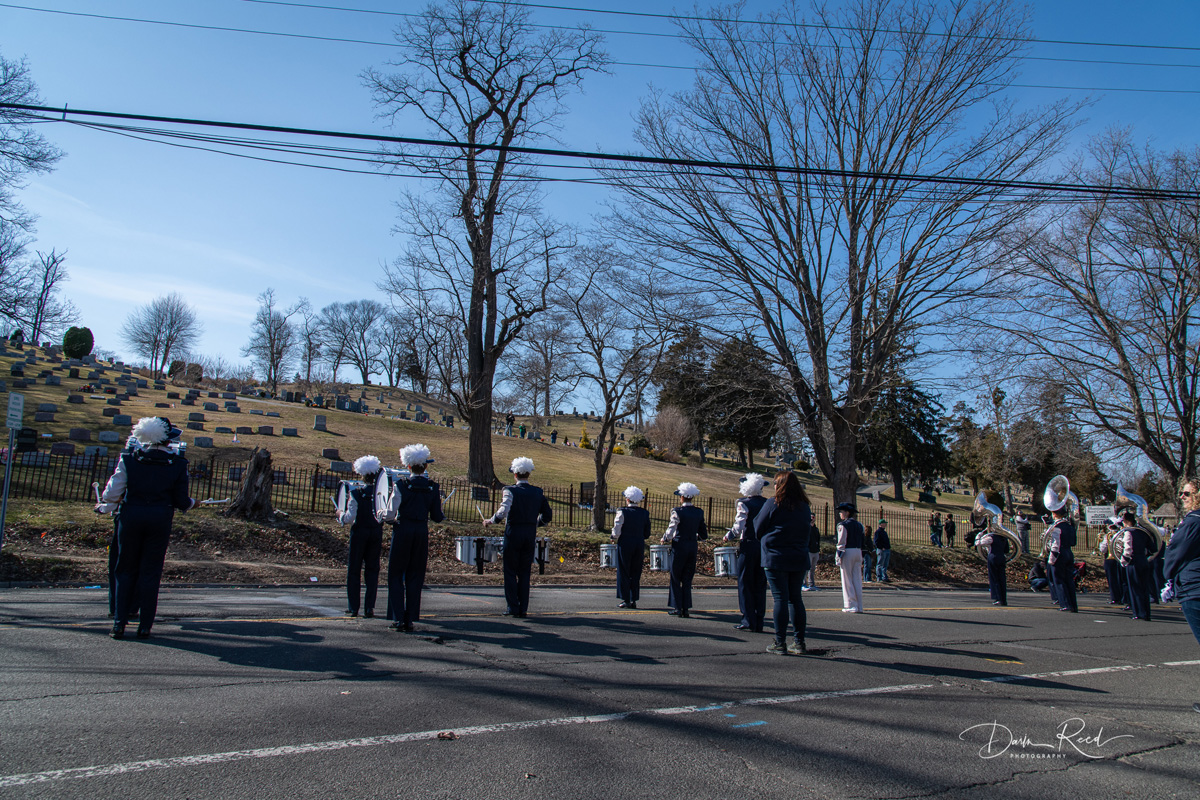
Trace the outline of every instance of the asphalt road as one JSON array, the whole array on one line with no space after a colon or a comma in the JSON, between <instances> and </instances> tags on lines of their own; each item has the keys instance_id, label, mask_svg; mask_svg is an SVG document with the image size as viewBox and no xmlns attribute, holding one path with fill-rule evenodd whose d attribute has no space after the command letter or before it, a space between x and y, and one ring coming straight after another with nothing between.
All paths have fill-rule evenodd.
<instances>
[{"instance_id":1,"label":"asphalt road","mask_svg":"<svg viewBox=\"0 0 1200 800\"><path fill-rule=\"evenodd\" d=\"M1200 712L1200 649L1176 606L1155 610L1155 622L1134 622L1093 595L1083 595L1077 616L1049 609L1046 595L1013 592L1008 609L991 607L984 592L868 590L866 615L842 614L837 590L808 593L810 658L766 654L772 636L735 631L736 599L730 590L699 591L691 620L666 616L664 591L649 591L636 611L618 610L612 589L535 588L529 619L504 619L498 588L431 588L417 635L390 632L384 619L344 619L342 589L303 589L166 589L152 640L110 640L104 590L0 589L0 798L586 798L651 797L707 798L976 797L1196 798L1200 778Z\"/></svg>"}]
</instances>

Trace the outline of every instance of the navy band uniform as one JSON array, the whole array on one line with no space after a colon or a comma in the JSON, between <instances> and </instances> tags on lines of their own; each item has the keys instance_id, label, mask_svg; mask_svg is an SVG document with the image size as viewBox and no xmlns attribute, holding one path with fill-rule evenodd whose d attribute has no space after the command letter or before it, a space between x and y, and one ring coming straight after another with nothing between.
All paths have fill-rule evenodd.
<instances>
[{"instance_id":1,"label":"navy band uniform","mask_svg":"<svg viewBox=\"0 0 1200 800\"><path fill-rule=\"evenodd\" d=\"M513 460L510 469L518 479L514 486L504 487L501 505L490 519L484 521L486 526L505 519L506 525L503 543L503 566L506 606L505 615L525 618L528 610L532 567L537 547L537 528L552 521L552 511L542 489L528 484L528 478L535 467L531 459L521 457Z\"/></svg>"}]
</instances>

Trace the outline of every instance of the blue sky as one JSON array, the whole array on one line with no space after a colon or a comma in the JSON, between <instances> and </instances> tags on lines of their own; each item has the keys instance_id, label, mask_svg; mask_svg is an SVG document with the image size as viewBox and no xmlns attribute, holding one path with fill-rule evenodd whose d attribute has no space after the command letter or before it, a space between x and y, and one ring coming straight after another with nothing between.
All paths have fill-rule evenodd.
<instances>
[{"instance_id":1,"label":"blue sky","mask_svg":"<svg viewBox=\"0 0 1200 800\"><path fill-rule=\"evenodd\" d=\"M69 125L46 125L42 131L68 154L54 173L31 180L20 199L38 217L37 248L68 250L66 295L79 307L99 346L131 355L119 336L120 325L135 307L170 291L180 291L196 308L206 330L197 351L236 360L247 339L258 293L271 286L284 304L306 295L317 305L374 296L381 265L397 256L403 244L393 233L394 201L405 186L401 179L272 165L123 138ZM0 4L0 53L10 59L25 57L48 106L417 136L428 134L423 128L388 129L379 121L359 74L389 58L389 47L184 28L47 13L34 8L389 43L396 18L233 0L31 0ZM1016 97L1033 105L1061 96L1094 98L1082 136L1112 125L1133 126L1136 136L1165 148L1196 147L1200 111L1200 2L1181 0L1133 4L1112 0L1064 0L1033 5L1033 33L1039 40L1030 55L1048 59L1148 62L1165 66L1030 60L1023 66ZM689 71L656 67L614 66L611 74L591 77L561 123L560 146L582 150L632 150L632 114L651 83L668 91L688 84ZM534 21L556 25L584 21L609 32L607 48L617 62L690 65L690 53L667 35L673 31L667 20L535 8ZM607 198L601 188L563 186L548 190L547 210L568 221L585 225ZM688 12L690 8L657 1L603 0L578 6L655 13ZM324 5L404 12L418 11L424 3L371 0L325 0ZM775 4L751 0L746 9L752 15Z\"/></svg>"}]
</instances>

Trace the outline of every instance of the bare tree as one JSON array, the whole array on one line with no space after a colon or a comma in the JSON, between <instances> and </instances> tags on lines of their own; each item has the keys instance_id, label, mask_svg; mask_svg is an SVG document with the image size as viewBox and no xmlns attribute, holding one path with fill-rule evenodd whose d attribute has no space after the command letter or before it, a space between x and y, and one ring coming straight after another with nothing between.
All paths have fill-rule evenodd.
<instances>
[{"instance_id":1,"label":"bare tree","mask_svg":"<svg viewBox=\"0 0 1200 800\"><path fill-rule=\"evenodd\" d=\"M127 319L122 329L122 336L131 347L135 354L147 359L149 368L153 373L158 374L170 363L172 353L189 351L202 334L202 327L197 318L195 312L179 294L173 292L135 310Z\"/></svg>"},{"instance_id":2,"label":"bare tree","mask_svg":"<svg viewBox=\"0 0 1200 800\"><path fill-rule=\"evenodd\" d=\"M64 265L66 254L52 249L49 253L37 252L34 260L30 262L28 273L30 290L29 297L24 313L24 320L30 331L30 340L36 343L46 338L56 338L64 328L78 320L79 314L73 304L60 297L61 284L67 280L68 275Z\"/></svg>"},{"instance_id":3,"label":"bare tree","mask_svg":"<svg viewBox=\"0 0 1200 800\"><path fill-rule=\"evenodd\" d=\"M321 336L320 315L314 309L308 299L302 297L296 307L296 312L299 318L297 323L298 353L300 367L303 371L303 380L312 382L314 367L321 356Z\"/></svg>"},{"instance_id":4,"label":"bare tree","mask_svg":"<svg viewBox=\"0 0 1200 800\"><path fill-rule=\"evenodd\" d=\"M1200 150L1166 153L1136 146L1126 132L1113 132L1092 141L1087 158L1073 174L1087 183L1160 192L1131 197L1107 196L1053 212L1015 237L1016 254L1007 288L1013 300L993 322L1007 361L1028 384L1056 383L1061 392L1069 422L1100 438L1110 453L1141 453L1171 479L1196 474L1200 445L1200 217ZM1024 298L1037 298L1038 307L1028 307Z\"/></svg>"},{"instance_id":5,"label":"bare tree","mask_svg":"<svg viewBox=\"0 0 1200 800\"><path fill-rule=\"evenodd\" d=\"M357 300L345 304L348 335L346 341L345 359L358 369L364 385L369 383L369 377L376 369L380 353L378 329L384 322L387 309L383 304L373 300Z\"/></svg>"},{"instance_id":6,"label":"bare tree","mask_svg":"<svg viewBox=\"0 0 1200 800\"><path fill-rule=\"evenodd\" d=\"M22 177L30 173L48 173L62 156L61 152L32 128L37 118L32 113L16 109L0 108L0 221L24 230L32 230L33 218L15 199L15 193L22 185ZM19 105L40 105L41 101L25 60L11 61L0 55L0 102Z\"/></svg>"},{"instance_id":7,"label":"bare tree","mask_svg":"<svg viewBox=\"0 0 1200 800\"><path fill-rule=\"evenodd\" d=\"M319 319L320 333L320 348L325 361L331 368L331 377L333 382L338 381L338 371L341 365L346 362L354 333L348 304L335 302L322 308Z\"/></svg>"},{"instance_id":8,"label":"bare tree","mask_svg":"<svg viewBox=\"0 0 1200 800\"><path fill-rule=\"evenodd\" d=\"M636 413L636 406L628 402L640 381L652 371L662 351L664 339L661 331L643 325L627 307L635 281L629 272L613 266L595 267L608 261L604 254L589 249L575 254L577 281L557 294L556 305L568 313L572 325L562 330L575 330L574 359L584 384L592 387L602 401L599 430L595 437L594 458L596 501L593 505L593 524L596 530L604 530L606 523L607 474L617 440L616 424Z\"/></svg>"},{"instance_id":9,"label":"bare tree","mask_svg":"<svg viewBox=\"0 0 1200 800\"><path fill-rule=\"evenodd\" d=\"M652 155L730 165L704 168L609 171L621 183L629 204L612 218L613 228L646 262L714 306L695 315L709 327L766 340L789 385L787 400L805 429L837 502L852 500L857 486L856 450L859 433L888 374L886 366L906 335L932 344L954 306L980 294L988 268L1003 257L996 235L1029 213L1032 205L1001 196L989 183L1028 178L1047 162L1062 140L1071 111L1062 104L1024 113L1002 99L1027 37L1025 19L1009 0L853 0L804 12L792 1L766 25L739 21L744 5L716 9L701 20L681 22L683 35L700 57L700 72L691 91L648 99L638 117L637 138Z\"/></svg>"},{"instance_id":10,"label":"bare tree","mask_svg":"<svg viewBox=\"0 0 1200 800\"><path fill-rule=\"evenodd\" d=\"M590 72L602 69L607 59L599 48L600 38L587 30L534 29L528 10L515 5L452 0L443 6L432 5L394 35L402 51L392 74L371 70L363 75L385 117L395 120L408 111L423 117L440 137L467 145L428 154L401 150L388 154L392 163L437 177L440 196L453 218L410 198L403 226L415 233L411 256L437 270L446 308L458 313L465 342L467 382L457 403L470 424L468 478L476 484L495 483L491 437L492 395L498 361L530 318L545 308L546 273L532 267L530 239L537 231L522 223L533 218L530 196L512 179L531 172L528 164L510 149L546 135L562 106L562 98ZM394 288L409 287L416 276L406 269L387 278Z\"/></svg>"},{"instance_id":11,"label":"bare tree","mask_svg":"<svg viewBox=\"0 0 1200 800\"><path fill-rule=\"evenodd\" d=\"M392 387L397 386L411 365L413 355L414 321L407 315L387 310L374 330L375 344L378 354L378 364L388 386Z\"/></svg>"},{"instance_id":12,"label":"bare tree","mask_svg":"<svg viewBox=\"0 0 1200 800\"><path fill-rule=\"evenodd\" d=\"M551 308L529 323L520 340L514 345L515 357L508 363L504 372L504 381L510 384L529 400L532 413L549 417L553 415L553 409L561 404L579 384L579 371L573 342L576 332L571 315L560 308Z\"/></svg>"},{"instance_id":13,"label":"bare tree","mask_svg":"<svg viewBox=\"0 0 1200 800\"><path fill-rule=\"evenodd\" d=\"M290 367L296 355L299 343L297 332L289 318L299 311L298 306L283 311L277 310L274 289L268 288L258 296L260 305L251 328L251 340L241 351L242 355L250 358L252 364L261 371L272 393L276 393L281 377Z\"/></svg>"}]
</instances>

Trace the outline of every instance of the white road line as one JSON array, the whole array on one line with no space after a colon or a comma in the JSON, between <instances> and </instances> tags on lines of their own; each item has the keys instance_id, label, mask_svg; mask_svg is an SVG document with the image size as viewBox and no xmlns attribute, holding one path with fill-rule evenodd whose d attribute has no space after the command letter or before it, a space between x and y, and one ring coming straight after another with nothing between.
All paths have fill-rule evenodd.
<instances>
[{"instance_id":1,"label":"white road line","mask_svg":"<svg viewBox=\"0 0 1200 800\"><path fill-rule=\"evenodd\" d=\"M1153 668L1157 665L1151 664L1125 665L1073 670L1017 675L996 676L980 679L983 682L1011 682L1027 680L1035 680L1044 678L1072 676L1130 671ZM1166 665L1175 665L1196 664L1200 662L1174 662Z\"/></svg>"},{"instance_id":2,"label":"white road line","mask_svg":"<svg viewBox=\"0 0 1200 800\"><path fill-rule=\"evenodd\" d=\"M0 776L0 788L66 780L113 776L155 770L227 763L244 760L333 751L351 748L370 747L436 739L444 729L344 740L130 762L4 776ZM452 729L456 737L527 730L546 727L617 722L641 715L671 716L749 706L778 705L811 701L901 692L932 688L933 684L909 684L729 701L717 704L637 710L607 714L512 722Z\"/></svg>"},{"instance_id":3,"label":"white road line","mask_svg":"<svg viewBox=\"0 0 1200 800\"><path fill-rule=\"evenodd\" d=\"M1187 666L1200 665L1200 660L1190 660L1186 661L1163 662L1163 666Z\"/></svg>"}]
</instances>

